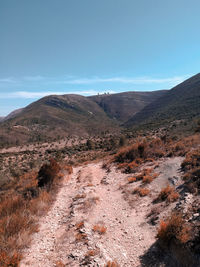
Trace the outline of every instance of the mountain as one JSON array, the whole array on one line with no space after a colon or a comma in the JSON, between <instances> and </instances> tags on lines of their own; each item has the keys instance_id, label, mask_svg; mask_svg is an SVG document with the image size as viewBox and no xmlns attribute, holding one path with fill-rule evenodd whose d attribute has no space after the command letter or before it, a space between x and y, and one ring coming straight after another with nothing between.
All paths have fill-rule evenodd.
<instances>
[{"instance_id":1,"label":"mountain","mask_svg":"<svg viewBox=\"0 0 200 267\"><path fill-rule=\"evenodd\" d=\"M118 127L95 102L86 97L78 95L61 95L63 96L52 95L43 98L31 104L22 110L15 116L1 123L0 132L0 137L5 136L6 129L9 129L9 135L12 135L12 139L18 139L26 141L36 141L60 138L61 137L70 135L85 136L92 134L99 134L106 131L115 131Z\"/></svg>"},{"instance_id":2,"label":"mountain","mask_svg":"<svg viewBox=\"0 0 200 267\"><path fill-rule=\"evenodd\" d=\"M0 143L14 144L41 141L45 141L57 139L68 136L77 136L85 137L89 135L101 135L101 133L109 132L111 133L120 131L120 124L133 116L136 112L140 111L143 107L166 93L166 91L147 92L128 92L110 95L101 95L89 97L85 97L80 95L53 95L45 97L20 110L15 111L8 115L0 125Z\"/></svg>"},{"instance_id":3,"label":"mountain","mask_svg":"<svg viewBox=\"0 0 200 267\"><path fill-rule=\"evenodd\" d=\"M96 102L105 112L109 117L119 122L119 123L123 123L130 119L130 118L145 107L145 106L159 98L159 97L164 96L167 91L165 90L158 90L160 91L146 92L126 92L114 94L110 94L98 95L89 97L89 100L90 99Z\"/></svg>"},{"instance_id":4,"label":"mountain","mask_svg":"<svg viewBox=\"0 0 200 267\"><path fill-rule=\"evenodd\" d=\"M131 127L142 124L146 124L161 125L167 122L170 122L175 120L184 119L190 119L200 115L200 74L197 74L171 89L167 93L143 108L141 111L136 114L123 125L127 127Z\"/></svg>"},{"instance_id":5,"label":"mountain","mask_svg":"<svg viewBox=\"0 0 200 267\"><path fill-rule=\"evenodd\" d=\"M0 117L0 122L4 120L4 117Z\"/></svg>"},{"instance_id":6,"label":"mountain","mask_svg":"<svg viewBox=\"0 0 200 267\"><path fill-rule=\"evenodd\" d=\"M23 108L21 108L16 110L15 110L10 113L5 117L2 117L2 119L3 121L8 120L15 117L23 111Z\"/></svg>"}]
</instances>

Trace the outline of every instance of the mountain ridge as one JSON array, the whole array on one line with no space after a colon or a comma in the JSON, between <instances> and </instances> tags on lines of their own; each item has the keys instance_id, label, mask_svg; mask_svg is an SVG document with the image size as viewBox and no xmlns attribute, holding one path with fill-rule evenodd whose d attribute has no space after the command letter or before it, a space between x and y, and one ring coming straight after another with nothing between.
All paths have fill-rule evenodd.
<instances>
[{"instance_id":1,"label":"mountain ridge","mask_svg":"<svg viewBox=\"0 0 200 267\"><path fill-rule=\"evenodd\" d=\"M157 124L172 121L175 119L188 119L200 115L200 72L185 81L174 87L170 90L163 96L146 106L140 111L136 114L128 121L123 125L126 127L131 127L142 124Z\"/></svg>"},{"instance_id":2,"label":"mountain ridge","mask_svg":"<svg viewBox=\"0 0 200 267\"><path fill-rule=\"evenodd\" d=\"M20 142L32 142L52 139L56 138L58 139L66 136L73 135L85 137L91 135L101 135L101 133L116 133L121 130L121 123L140 110L146 105L163 94L165 94L165 91L153 92L127 92L114 95L104 95L87 97L75 94L55 95L46 96L32 103L18 112L15 111L8 115L6 120L0 123L0 142ZM114 107L111 107L110 111L103 109L98 100L108 101L107 106L110 102L111 105L114 100ZM113 118L117 110L120 119ZM134 100L136 95L140 98Z\"/></svg>"}]
</instances>

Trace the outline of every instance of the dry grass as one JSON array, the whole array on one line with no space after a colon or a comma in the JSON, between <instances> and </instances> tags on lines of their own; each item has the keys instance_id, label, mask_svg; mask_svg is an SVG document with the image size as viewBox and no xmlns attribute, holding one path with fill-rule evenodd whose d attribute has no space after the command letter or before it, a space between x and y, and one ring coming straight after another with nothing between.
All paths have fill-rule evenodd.
<instances>
[{"instance_id":1,"label":"dry grass","mask_svg":"<svg viewBox=\"0 0 200 267\"><path fill-rule=\"evenodd\" d=\"M77 233L75 236L75 241L78 242L83 242L87 241L87 234L83 233Z\"/></svg>"},{"instance_id":2,"label":"dry grass","mask_svg":"<svg viewBox=\"0 0 200 267\"><path fill-rule=\"evenodd\" d=\"M115 261L108 261L105 266L106 267L119 267L118 263Z\"/></svg>"},{"instance_id":3,"label":"dry grass","mask_svg":"<svg viewBox=\"0 0 200 267\"><path fill-rule=\"evenodd\" d=\"M150 159L150 161L152 161L157 158L163 157L165 154L166 150L164 142L160 139L159 138L155 138L150 141L145 140L142 142L137 142L134 144L130 146L126 147L122 149L115 155L114 160L115 162L122 163L128 163L135 162L137 165L137 161L139 161L139 164L144 161L146 161Z\"/></svg>"},{"instance_id":4,"label":"dry grass","mask_svg":"<svg viewBox=\"0 0 200 267\"><path fill-rule=\"evenodd\" d=\"M181 214L172 214L172 216L165 221L161 221L158 231L157 237L163 244L168 245L173 238L174 240L174 238L178 240L182 243L186 243L190 238L190 230L188 226L186 224Z\"/></svg>"},{"instance_id":5,"label":"dry grass","mask_svg":"<svg viewBox=\"0 0 200 267\"><path fill-rule=\"evenodd\" d=\"M100 233L98 234L102 234L101 235L106 233L107 229L104 225L101 225L97 224L99 225L94 225L92 230L95 232Z\"/></svg>"},{"instance_id":6,"label":"dry grass","mask_svg":"<svg viewBox=\"0 0 200 267\"><path fill-rule=\"evenodd\" d=\"M47 211L53 199L53 195L50 190L48 193L45 189L37 189L37 173L30 172L26 174L19 178L18 182L11 188L8 185L8 190L4 192L1 196L0 211L0 266L18 266L21 257L20 254L21 250L27 245L30 240L30 236L33 232L37 231L37 217ZM55 194L55 188L52 183L51 189L54 189L54 196ZM27 192L30 193L28 198Z\"/></svg>"},{"instance_id":7,"label":"dry grass","mask_svg":"<svg viewBox=\"0 0 200 267\"><path fill-rule=\"evenodd\" d=\"M162 138L157 138L143 139L143 141L136 141L134 144L121 148L118 153L113 156L113 161L117 163L119 168L128 173L135 172L141 164L148 161L151 162L155 161L157 159L167 156L171 157L174 156L184 156L187 152L191 150L192 147L199 145L200 139L200 135L198 134L192 136L180 139L182 140L175 141L172 139L168 138L165 140Z\"/></svg>"},{"instance_id":8,"label":"dry grass","mask_svg":"<svg viewBox=\"0 0 200 267\"><path fill-rule=\"evenodd\" d=\"M133 194L137 194L141 197L147 196L150 192L150 190L148 188L138 187L133 190Z\"/></svg>"},{"instance_id":9,"label":"dry grass","mask_svg":"<svg viewBox=\"0 0 200 267\"><path fill-rule=\"evenodd\" d=\"M84 227L84 221L80 221L78 224L77 222L75 226L77 230L79 230Z\"/></svg>"},{"instance_id":10,"label":"dry grass","mask_svg":"<svg viewBox=\"0 0 200 267\"><path fill-rule=\"evenodd\" d=\"M136 181L136 177L129 177L128 179L128 183L132 183Z\"/></svg>"},{"instance_id":11,"label":"dry grass","mask_svg":"<svg viewBox=\"0 0 200 267\"><path fill-rule=\"evenodd\" d=\"M96 256L99 252L98 250L89 250L85 255L85 257L92 257Z\"/></svg>"},{"instance_id":12,"label":"dry grass","mask_svg":"<svg viewBox=\"0 0 200 267\"><path fill-rule=\"evenodd\" d=\"M158 202L168 200L166 201L170 203L176 201L179 197L179 193L175 191L176 190L172 187L168 185L169 186L167 186L161 190L158 196L154 201L154 202Z\"/></svg>"},{"instance_id":13,"label":"dry grass","mask_svg":"<svg viewBox=\"0 0 200 267\"><path fill-rule=\"evenodd\" d=\"M195 194L199 194L200 192L200 148L193 150L190 152L186 154L186 157L181 166L183 171L185 172L184 176L185 184L187 188L191 193Z\"/></svg>"},{"instance_id":14,"label":"dry grass","mask_svg":"<svg viewBox=\"0 0 200 267\"><path fill-rule=\"evenodd\" d=\"M142 182L145 184L151 183L153 181L153 177L149 175L144 175L146 176L143 176Z\"/></svg>"},{"instance_id":15,"label":"dry grass","mask_svg":"<svg viewBox=\"0 0 200 267\"><path fill-rule=\"evenodd\" d=\"M9 256L6 252L2 251L0 253L0 266L5 267L9 266L12 267L18 267L21 259L21 255L19 253L15 252L14 252L12 256Z\"/></svg>"},{"instance_id":16,"label":"dry grass","mask_svg":"<svg viewBox=\"0 0 200 267\"><path fill-rule=\"evenodd\" d=\"M77 200L86 198L86 194L84 193L82 194L77 194L74 198L75 202Z\"/></svg>"},{"instance_id":17,"label":"dry grass","mask_svg":"<svg viewBox=\"0 0 200 267\"><path fill-rule=\"evenodd\" d=\"M56 262L56 267L65 267L65 264L60 260Z\"/></svg>"}]
</instances>

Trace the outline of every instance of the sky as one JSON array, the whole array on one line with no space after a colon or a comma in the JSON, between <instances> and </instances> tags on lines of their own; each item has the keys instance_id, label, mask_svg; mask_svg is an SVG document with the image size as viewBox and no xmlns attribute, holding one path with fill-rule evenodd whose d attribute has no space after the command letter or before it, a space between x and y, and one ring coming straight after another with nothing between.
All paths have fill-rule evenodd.
<instances>
[{"instance_id":1,"label":"sky","mask_svg":"<svg viewBox=\"0 0 200 267\"><path fill-rule=\"evenodd\" d=\"M193 75L199 72L200 60L200 18L199 14L200 4L199 0L74 0L0 0L0 116L4 116L13 110L23 107L36 100L46 95L72 93L86 95L92 95L106 92L115 93L125 91L150 91L164 89L169 89Z\"/></svg>"}]
</instances>

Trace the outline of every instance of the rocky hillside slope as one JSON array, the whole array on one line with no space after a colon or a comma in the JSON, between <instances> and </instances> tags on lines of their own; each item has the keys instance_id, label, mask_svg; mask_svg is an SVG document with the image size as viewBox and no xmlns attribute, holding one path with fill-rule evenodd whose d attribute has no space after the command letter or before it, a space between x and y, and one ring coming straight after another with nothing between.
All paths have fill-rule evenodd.
<instances>
[{"instance_id":1,"label":"rocky hillside slope","mask_svg":"<svg viewBox=\"0 0 200 267\"><path fill-rule=\"evenodd\" d=\"M125 126L132 127L141 124L146 124L161 125L167 122L182 119L190 119L200 115L200 74L197 74L175 87L170 90L163 96L146 106L142 110L132 117L129 121L125 123Z\"/></svg>"}]
</instances>

